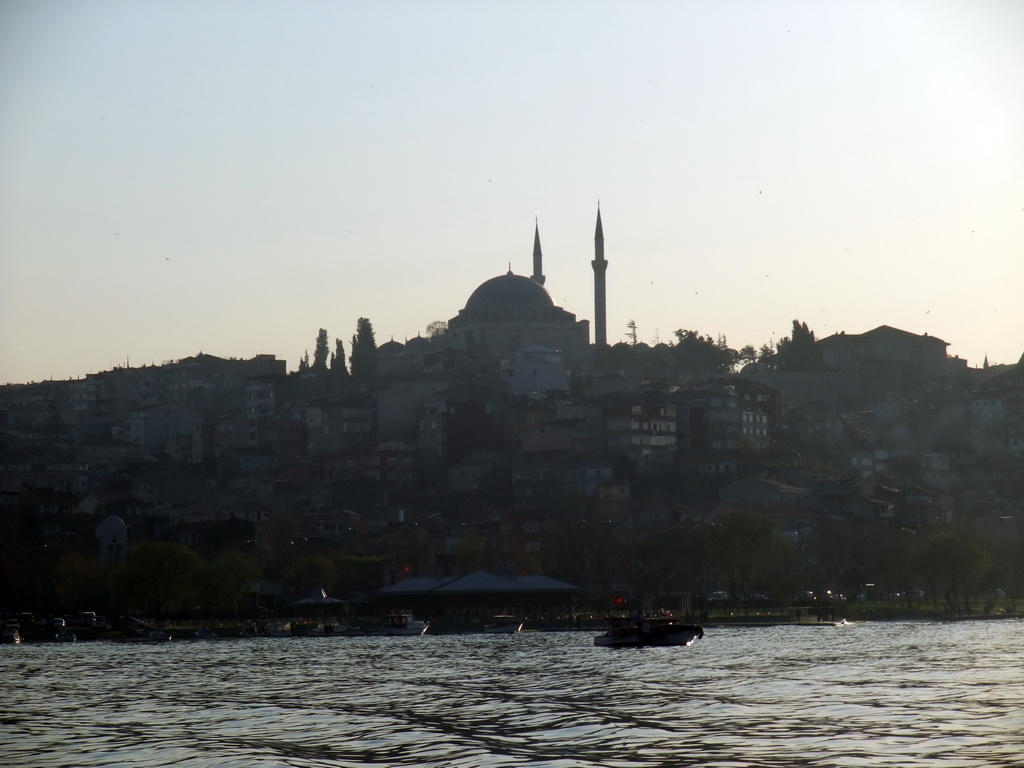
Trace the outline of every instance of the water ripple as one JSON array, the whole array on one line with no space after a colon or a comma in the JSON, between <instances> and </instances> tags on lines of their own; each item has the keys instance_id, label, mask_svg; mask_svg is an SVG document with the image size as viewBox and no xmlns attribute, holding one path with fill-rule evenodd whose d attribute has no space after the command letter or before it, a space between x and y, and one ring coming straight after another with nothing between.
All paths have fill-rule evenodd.
<instances>
[{"instance_id":1,"label":"water ripple","mask_svg":"<svg viewBox=\"0 0 1024 768\"><path fill-rule=\"evenodd\" d=\"M130 768L341 767L415 766L587 768L889 766L938 768L1024 766L1024 656L1020 649L1021 621L710 630L691 648L595 649L589 633L528 633L516 636L448 636L413 638L293 638L135 645L119 643L42 644L0 648L0 677L6 685L8 709L0 718L0 759L5 764L55 768L125 766Z\"/></svg>"}]
</instances>

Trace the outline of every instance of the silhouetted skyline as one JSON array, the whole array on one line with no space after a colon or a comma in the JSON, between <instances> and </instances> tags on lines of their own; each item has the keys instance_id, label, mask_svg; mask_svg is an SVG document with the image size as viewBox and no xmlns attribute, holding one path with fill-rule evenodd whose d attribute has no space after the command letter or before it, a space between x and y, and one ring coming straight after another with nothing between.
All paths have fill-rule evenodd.
<instances>
[{"instance_id":1,"label":"silhouetted skyline","mask_svg":"<svg viewBox=\"0 0 1024 768\"><path fill-rule=\"evenodd\" d=\"M1024 233L1024 51L1024 8L1016 2L819 4L417 4L181 2L136 4L99 0L70 4L41 0L0 6L0 88L6 108L0 123L0 383L72 378L123 364L157 364L203 351L224 356L279 355L293 370L320 328L348 340L359 317L371 318L379 341L403 341L456 314L477 285L508 270L530 275L535 222L544 244L545 285L558 305L592 323L594 206L601 202L607 260L607 342L620 342L631 319L642 342L670 341L679 327L726 338L732 348L778 341L799 318L821 338L835 332L862 333L883 324L940 337L972 365L1016 362L1024 351L1024 260L1019 249Z\"/></svg>"}]
</instances>

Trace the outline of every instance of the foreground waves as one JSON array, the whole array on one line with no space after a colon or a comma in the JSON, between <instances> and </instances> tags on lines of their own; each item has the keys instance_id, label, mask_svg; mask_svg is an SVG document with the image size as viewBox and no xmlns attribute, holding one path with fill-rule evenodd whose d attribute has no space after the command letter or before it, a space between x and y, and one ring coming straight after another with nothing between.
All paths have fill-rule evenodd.
<instances>
[{"instance_id":1,"label":"foreground waves","mask_svg":"<svg viewBox=\"0 0 1024 768\"><path fill-rule=\"evenodd\" d=\"M1024 622L1010 620L946 624L886 623L845 626L711 629L690 648L595 649L592 633L181 641L151 645L94 643L0 646L0 669L5 705L0 717L0 764L44 768L101 766L203 768L216 767L521 766L640 768L651 766L929 766L1024 766Z\"/></svg>"}]
</instances>

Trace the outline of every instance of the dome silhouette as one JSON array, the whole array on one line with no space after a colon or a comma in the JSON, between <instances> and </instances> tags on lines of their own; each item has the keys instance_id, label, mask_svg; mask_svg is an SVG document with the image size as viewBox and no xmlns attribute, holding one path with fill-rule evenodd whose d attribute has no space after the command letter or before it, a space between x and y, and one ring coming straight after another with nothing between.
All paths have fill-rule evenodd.
<instances>
[{"instance_id":1,"label":"dome silhouette","mask_svg":"<svg viewBox=\"0 0 1024 768\"><path fill-rule=\"evenodd\" d=\"M528 308L548 308L554 306L554 302L546 290L532 278L509 273L490 279L479 285L469 298L464 308L467 313L485 312L497 309Z\"/></svg>"}]
</instances>

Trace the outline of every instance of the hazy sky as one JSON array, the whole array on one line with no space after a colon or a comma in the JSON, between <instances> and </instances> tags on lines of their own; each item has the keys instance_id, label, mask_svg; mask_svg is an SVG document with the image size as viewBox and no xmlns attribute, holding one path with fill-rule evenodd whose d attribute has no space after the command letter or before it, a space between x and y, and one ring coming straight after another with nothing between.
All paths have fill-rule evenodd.
<instances>
[{"instance_id":1,"label":"hazy sky","mask_svg":"<svg viewBox=\"0 0 1024 768\"><path fill-rule=\"evenodd\" d=\"M645 342L670 341L676 328L725 337L732 347L776 341L800 318L821 338L835 332L862 333L882 324L938 336L970 364L1017 362L1024 346L1024 1L899 2L625 2L418 0L414 2L3 0L0 4L0 383L76 377L127 363L137 367L203 352L231 358L275 353L293 370L322 327L348 345L360 316L370 317L379 342L422 334L429 322L454 317L478 284L509 269L529 276L535 217L539 222L548 288L558 305L593 322L593 226L599 199L606 241L609 342L621 341L631 318Z\"/></svg>"}]
</instances>

